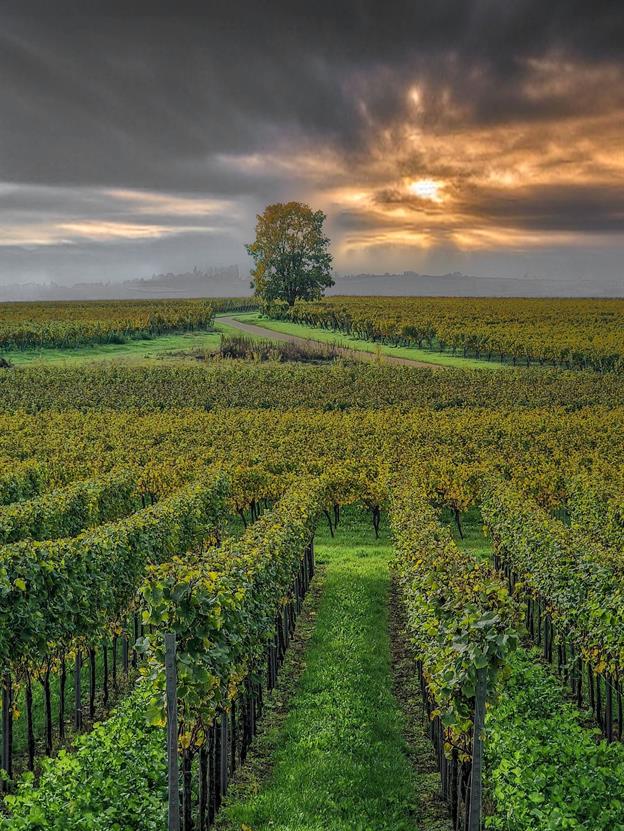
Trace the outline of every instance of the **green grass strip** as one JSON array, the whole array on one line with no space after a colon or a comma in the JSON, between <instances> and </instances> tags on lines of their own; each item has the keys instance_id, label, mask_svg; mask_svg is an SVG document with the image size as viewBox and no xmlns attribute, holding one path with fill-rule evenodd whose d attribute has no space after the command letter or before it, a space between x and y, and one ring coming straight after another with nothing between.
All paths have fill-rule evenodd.
<instances>
[{"instance_id":1,"label":"green grass strip","mask_svg":"<svg viewBox=\"0 0 624 831\"><path fill-rule=\"evenodd\" d=\"M427 827L419 821L426 808L419 803L424 792L431 793L430 773L417 774L407 757L408 749L403 734L404 716L393 694L388 619L390 545L386 534L375 543L369 517L358 511L346 511L334 541L323 535L317 543L317 558L325 564L324 586L315 627L305 658L305 667L287 716L274 739L273 769L266 786L226 808L227 828L281 831L410 831Z\"/></svg>"},{"instance_id":2,"label":"green grass strip","mask_svg":"<svg viewBox=\"0 0 624 831\"><path fill-rule=\"evenodd\" d=\"M259 326L268 330L292 335L321 342L334 344L343 347L376 354L401 358L448 367L487 369L500 369L505 365L495 362L489 362L485 359L467 358L425 348L384 345L374 341L359 338L339 332L309 325L265 318L258 312L250 313L233 313L232 316L235 320Z\"/></svg>"},{"instance_id":3,"label":"green grass strip","mask_svg":"<svg viewBox=\"0 0 624 831\"><path fill-rule=\"evenodd\" d=\"M33 365L48 364L60 366L74 366L79 364L111 360L117 360L137 364L147 364L173 357L168 353L187 351L191 353L199 350L208 351L218 351L222 335L240 335L240 330L220 321L221 314L215 316L214 329L170 333L149 338L128 338L124 343L112 344L96 344L79 346L72 348L46 348L15 351L3 354L17 367Z\"/></svg>"},{"instance_id":4,"label":"green grass strip","mask_svg":"<svg viewBox=\"0 0 624 831\"><path fill-rule=\"evenodd\" d=\"M102 344L88 345L71 348L48 348L18 351L3 354L13 364L18 367L45 363L60 366L74 366L78 364L111 360L121 360L134 363L148 363L170 351L199 349L208 350L215 350L219 347L222 330L229 335L236 331L225 325L216 323L217 331L201 331L174 333L147 338L129 339L121 344Z\"/></svg>"}]
</instances>

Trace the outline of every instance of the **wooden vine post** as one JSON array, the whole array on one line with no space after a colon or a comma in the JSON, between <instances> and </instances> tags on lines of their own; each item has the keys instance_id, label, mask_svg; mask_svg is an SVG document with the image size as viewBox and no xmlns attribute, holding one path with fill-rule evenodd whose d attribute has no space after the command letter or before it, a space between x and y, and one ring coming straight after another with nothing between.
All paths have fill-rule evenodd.
<instances>
[{"instance_id":1,"label":"wooden vine post","mask_svg":"<svg viewBox=\"0 0 624 831\"><path fill-rule=\"evenodd\" d=\"M2 783L4 791L9 791L9 784L12 777L12 734L13 726L12 722L13 714L13 694L11 677L9 672L5 670L2 680L2 767L8 779Z\"/></svg>"},{"instance_id":2,"label":"wooden vine post","mask_svg":"<svg viewBox=\"0 0 624 831\"><path fill-rule=\"evenodd\" d=\"M176 640L176 633L167 633L164 635L165 643L166 702L167 726L168 785L168 831L180 831L180 803L179 780L178 737L177 702Z\"/></svg>"},{"instance_id":3,"label":"wooden vine post","mask_svg":"<svg viewBox=\"0 0 624 831\"><path fill-rule=\"evenodd\" d=\"M81 681L82 658L80 650L77 650L75 655L74 674L74 726L77 732L78 731L82 730L83 723L82 704Z\"/></svg>"},{"instance_id":4,"label":"wooden vine post","mask_svg":"<svg viewBox=\"0 0 624 831\"><path fill-rule=\"evenodd\" d=\"M477 678L475 694L475 709L473 733L473 746L470 797L470 806L468 831L481 831L482 804L482 780L483 758L483 743L482 736L485 724L485 712L487 689L487 668L477 669Z\"/></svg>"}]
</instances>

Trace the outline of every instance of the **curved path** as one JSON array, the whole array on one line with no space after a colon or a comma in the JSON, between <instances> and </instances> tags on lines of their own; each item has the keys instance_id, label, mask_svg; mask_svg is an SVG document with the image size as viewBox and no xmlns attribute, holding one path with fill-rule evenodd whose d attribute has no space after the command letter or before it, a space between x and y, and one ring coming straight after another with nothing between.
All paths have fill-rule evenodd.
<instances>
[{"instance_id":1,"label":"curved path","mask_svg":"<svg viewBox=\"0 0 624 831\"><path fill-rule=\"evenodd\" d=\"M273 330L256 325L243 322L229 316L219 316L218 321L237 329L244 333L271 340L302 344L310 343L327 344L310 338L306 338ZM446 367L438 364L383 354L380 357L382 363L386 363L438 370ZM352 359L371 362L379 360L379 356L375 353L340 346L336 346L337 351L344 356Z\"/></svg>"}]
</instances>

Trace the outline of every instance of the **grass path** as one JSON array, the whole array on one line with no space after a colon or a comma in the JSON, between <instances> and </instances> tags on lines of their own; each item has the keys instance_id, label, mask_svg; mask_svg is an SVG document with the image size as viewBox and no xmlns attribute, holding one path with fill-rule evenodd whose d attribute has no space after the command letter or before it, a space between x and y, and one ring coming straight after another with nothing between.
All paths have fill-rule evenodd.
<instances>
[{"instance_id":1,"label":"grass path","mask_svg":"<svg viewBox=\"0 0 624 831\"><path fill-rule=\"evenodd\" d=\"M318 327L263 318L258 311L231 315L234 320L259 326L269 331L280 332L321 342L330 343L349 349L400 358L437 366L465 368L492 369L500 369L505 366L499 363L462 357L417 347L396 347L385 345Z\"/></svg>"},{"instance_id":2,"label":"grass path","mask_svg":"<svg viewBox=\"0 0 624 831\"><path fill-rule=\"evenodd\" d=\"M412 766L409 756L415 754L404 739L405 716L393 694L389 629L390 547L386 531L379 543L374 540L369 517L359 512L346 512L334 541L322 535L317 542L317 560L323 564L324 582L315 624L302 660L304 666L284 720L263 739L270 744L271 765L264 782L231 792L217 828L283 831L437 831L449 827L435 795L438 785L430 746L424 739L419 750L422 764Z\"/></svg>"}]
</instances>

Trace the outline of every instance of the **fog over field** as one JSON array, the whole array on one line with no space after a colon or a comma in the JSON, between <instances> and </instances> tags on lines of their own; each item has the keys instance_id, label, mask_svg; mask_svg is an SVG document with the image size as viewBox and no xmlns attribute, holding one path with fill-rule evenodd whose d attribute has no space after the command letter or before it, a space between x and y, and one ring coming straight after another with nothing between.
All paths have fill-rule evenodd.
<instances>
[{"instance_id":1,"label":"fog over field","mask_svg":"<svg viewBox=\"0 0 624 831\"><path fill-rule=\"evenodd\" d=\"M406 271L399 274L372 274L368 273L336 275L334 286L327 291L329 295L522 297L624 297L624 281L618 278L597 280L548 279L529 275L506 279L470 276L458 272L440 275L429 275ZM138 298L213 297L244 297L251 293L248 271L237 266L220 267L216 266L177 274L170 273L124 281L84 282L68 285L60 283L29 283L0 285L0 301Z\"/></svg>"}]
</instances>

